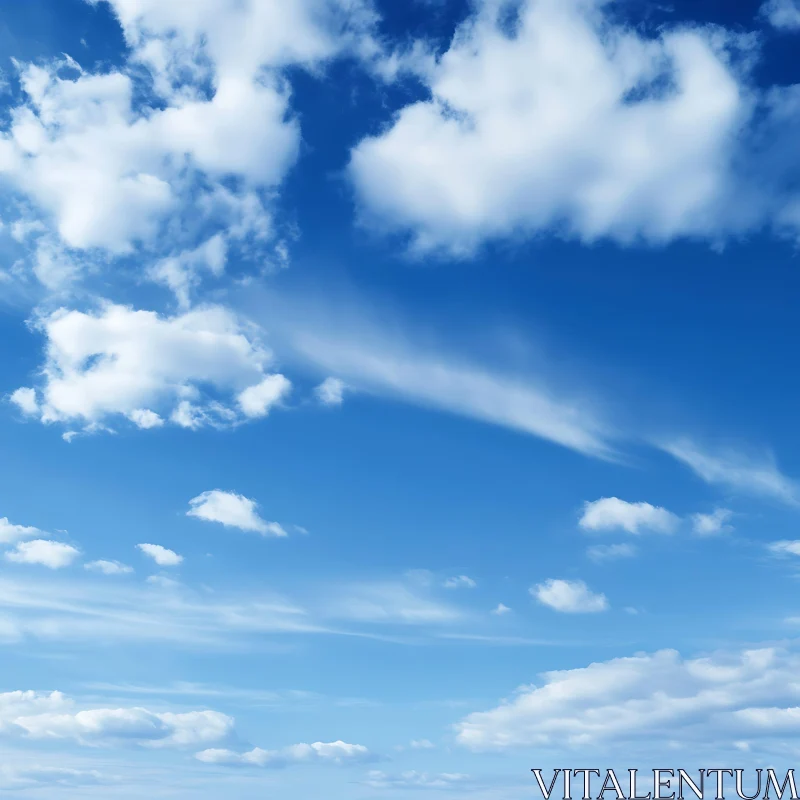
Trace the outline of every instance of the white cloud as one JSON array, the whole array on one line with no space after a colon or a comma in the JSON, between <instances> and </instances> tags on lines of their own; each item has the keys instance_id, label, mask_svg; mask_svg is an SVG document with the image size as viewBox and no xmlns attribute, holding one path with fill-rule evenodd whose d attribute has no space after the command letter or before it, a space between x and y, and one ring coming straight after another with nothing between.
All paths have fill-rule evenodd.
<instances>
[{"instance_id":1,"label":"white cloud","mask_svg":"<svg viewBox=\"0 0 800 800\"><path fill-rule=\"evenodd\" d=\"M45 786L74 787L100 784L109 782L98 770L80 770L71 768L40 766L21 767L4 765L0 767L0 790L17 791Z\"/></svg>"},{"instance_id":2,"label":"white cloud","mask_svg":"<svg viewBox=\"0 0 800 800\"><path fill-rule=\"evenodd\" d=\"M128 574L133 572L133 568L118 561L98 560L84 564L86 570L98 572L107 575L111 575Z\"/></svg>"},{"instance_id":3,"label":"white cloud","mask_svg":"<svg viewBox=\"0 0 800 800\"><path fill-rule=\"evenodd\" d=\"M60 569L71 565L80 553L76 548L66 544L49 540L38 539L30 541L19 542L13 550L6 552L5 559L16 563L46 566L51 569Z\"/></svg>"},{"instance_id":4,"label":"white cloud","mask_svg":"<svg viewBox=\"0 0 800 800\"><path fill-rule=\"evenodd\" d=\"M492 610L491 614L498 616L502 616L511 613L512 609L502 603L499 603L496 608Z\"/></svg>"},{"instance_id":5,"label":"white cloud","mask_svg":"<svg viewBox=\"0 0 800 800\"><path fill-rule=\"evenodd\" d=\"M586 667L543 673L537 686L522 686L512 698L490 711L469 714L457 727L458 743L474 749L530 748L555 747L583 752L626 741L628 749L646 743L651 747L664 747L680 729L681 741L695 748L713 743L719 746L751 738L781 737L800 730L800 719L797 715L798 691L796 676L800 660L796 654L772 647L684 660L677 651L669 650L594 663Z\"/></svg>"},{"instance_id":6,"label":"white cloud","mask_svg":"<svg viewBox=\"0 0 800 800\"><path fill-rule=\"evenodd\" d=\"M473 579L465 575L452 577L444 581L443 586L448 589L469 588L476 588L477 584Z\"/></svg>"},{"instance_id":7,"label":"white cloud","mask_svg":"<svg viewBox=\"0 0 800 800\"><path fill-rule=\"evenodd\" d=\"M337 406L342 405L344 393L346 387L343 381L335 377L328 377L315 389L315 393L320 403L327 406Z\"/></svg>"},{"instance_id":8,"label":"white cloud","mask_svg":"<svg viewBox=\"0 0 800 800\"><path fill-rule=\"evenodd\" d=\"M325 604L324 613L334 618L375 624L379 623L409 625L443 625L461 620L464 615L458 608L438 601L406 584L388 582L380 583L357 584L344 587L337 597L327 600Z\"/></svg>"},{"instance_id":9,"label":"white cloud","mask_svg":"<svg viewBox=\"0 0 800 800\"><path fill-rule=\"evenodd\" d=\"M636 548L629 544L625 543L619 544L597 545L587 548L587 556L594 561L600 562L632 557L636 555Z\"/></svg>"},{"instance_id":10,"label":"white cloud","mask_svg":"<svg viewBox=\"0 0 800 800\"><path fill-rule=\"evenodd\" d=\"M164 420L156 413L148 409L135 409L128 414L128 418L138 427L142 429L150 429L163 426Z\"/></svg>"},{"instance_id":11,"label":"white cloud","mask_svg":"<svg viewBox=\"0 0 800 800\"><path fill-rule=\"evenodd\" d=\"M164 575L151 575L146 578L146 583L160 588L166 590L173 590L183 586L180 582Z\"/></svg>"},{"instance_id":12,"label":"white cloud","mask_svg":"<svg viewBox=\"0 0 800 800\"><path fill-rule=\"evenodd\" d=\"M643 532L672 533L678 525L680 521L675 515L661 507L657 507L645 502L630 503L614 497L609 497L586 503L579 524L584 530L596 531L623 530L632 534L639 534Z\"/></svg>"},{"instance_id":13,"label":"white cloud","mask_svg":"<svg viewBox=\"0 0 800 800\"><path fill-rule=\"evenodd\" d=\"M17 579L6 570L0 578L0 642L80 642L89 646L101 641L116 643L155 643L219 649L254 641L252 637L278 637L289 633L306 635L348 633L321 622L321 615L312 615L297 603L268 590L255 593L221 592L210 595L179 584L161 585L123 581L88 581L81 570L81 579L55 580L55 576L39 579L32 575Z\"/></svg>"},{"instance_id":14,"label":"white cloud","mask_svg":"<svg viewBox=\"0 0 800 800\"><path fill-rule=\"evenodd\" d=\"M401 109L387 130L363 140L353 149L349 171L367 220L384 227L411 233L416 250L442 248L457 255L470 253L485 240L551 230L588 241L607 236L625 243L641 238L659 243L677 236L715 236L721 229L744 226L750 220L729 196L737 135L751 113L749 94L730 54L753 44L721 30L687 26L663 28L654 39L613 20L600 0L523 0L512 36L504 27L504 4L482 0L455 33L446 53L419 75L432 94Z\"/></svg>"},{"instance_id":15,"label":"white cloud","mask_svg":"<svg viewBox=\"0 0 800 800\"><path fill-rule=\"evenodd\" d=\"M800 540L783 540L770 543L767 548L773 553L777 555L787 555L800 556Z\"/></svg>"},{"instance_id":16,"label":"white cloud","mask_svg":"<svg viewBox=\"0 0 800 800\"><path fill-rule=\"evenodd\" d=\"M692 516L693 529L694 533L700 536L712 536L732 531L733 527L729 524L729 520L733 517L733 512L728 509L723 508L719 508L708 514L697 513Z\"/></svg>"},{"instance_id":17,"label":"white cloud","mask_svg":"<svg viewBox=\"0 0 800 800\"><path fill-rule=\"evenodd\" d=\"M151 558L160 566L176 566L183 562L183 557L171 550L157 544L142 543L137 545L138 549L147 556Z\"/></svg>"},{"instance_id":18,"label":"white cloud","mask_svg":"<svg viewBox=\"0 0 800 800\"><path fill-rule=\"evenodd\" d=\"M575 400L544 385L544 381L484 367L450 355L436 352L429 346L418 346L399 340L387 341L378 328L366 324L361 327L351 314L350 319L342 321L343 327L353 323L358 329L338 332L333 322L317 332L313 327L319 323L312 318L306 331L290 330L291 346L300 357L328 371L341 375L348 385L367 393L397 398L425 407L438 409L536 436L591 456L609 459L614 457L610 429L584 399Z\"/></svg>"},{"instance_id":19,"label":"white cloud","mask_svg":"<svg viewBox=\"0 0 800 800\"><path fill-rule=\"evenodd\" d=\"M770 23L776 28L789 31L794 31L800 29L800 4L795 0L767 0L761 8L761 14L767 18Z\"/></svg>"},{"instance_id":20,"label":"white cloud","mask_svg":"<svg viewBox=\"0 0 800 800\"><path fill-rule=\"evenodd\" d=\"M258 505L255 501L234 492L229 492L215 489L201 494L189 501L190 508L186 515L207 521L220 523L227 527L233 527L246 531L257 532L265 536L284 537L288 536L286 530L276 522L268 522L261 518L257 511Z\"/></svg>"},{"instance_id":21,"label":"white cloud","mask_svg":"<svg viewBox=\"0 0 800 800\"><path fill-rule=\"evenodd\" d=\"M130 744L153 747L178 747L195 746L219 741L228 737L233 729L234 719L218 712L207 710L182 713L154 712L144 708L97 708L77 709L75 702L59 692L41 693L30 691L17 691L0 694L0 727L6 735L15 735L28 739L43 740L66 739L85 745Z\"/></svg>"},{"instance_id":22,"label":"white cloud","mask_svg":"<svg viewBox=\"0 0 800 800\"><path fill-rule=\"evenodd\" d=\"M34 416L38 414L39 408L35 390L32 388L23 387L16 390L9 396L10 401L16 405L26 416Z\"/></svg>"},{"instance_id":23,"label":"white cloud","mask_svg":"<svg viewBox=\"0 0 800 800\"><path fill-rule=\"evenodd\" d=\"M560 612L567 613L593 613L605 611L609 606L605 595L592 592L582 580L572 580L550 579L541 584L531 587L530 593L540 603Z\"/></svg>"},{"instance_id":24,"label":"white cloud","mask_svg":"<svg viewBox=\"0 0 800 800\"><path fill-rule=\"evenodd\" d=\"M22 539L40 536L44 533L37 528L30 526L17 525L10 522L6 516L0 519L0 544L10 544Z\"/></svg>"},{"instance_id":25,"label":"white cloud","mask_svg":"<svg viewBox=\"0 0 800 800\"><path fill-rule=\"evenodd\" d=\"M93 579L84 570L58 575L6 570L0 577L0 642L78 642L89 645L101 640L111 643L161 643L172 647L186 645L212 651L252 644L255 636L260 642L277 644L285 636L356 636L411 644L469 630L469 626L481 620L453 604L444 603L429 595L424 588L399 583L345 584L317 582L291 597L265 587L255 590L192 586L157 575L143 582Z\"/></svg>"},{"instance_id":26,"label":"white cloud","mask_svg":"<svg viewBox=\"0 0 800 800\"><path fill-rule=\"evenodd\" d=\"M340 764L374 760L374 757L365 746L336 741L329 743L298 744L278 750L266 750L258 748L243 753L222 749L208 749L196 754L197 759L206 763L222 765L268 767L277 768L293 764L303 764L311 762L318 762Z\"/></svg>"},{"instance_id":27,"label":"white cloud","mask_svg":"<svg viewBox=\"0 0 800 800\"><path fill-rule=\"evenodd\" d=\"M400 788L441 789L464 790L472 782L469 775L458 773L429 773L414 771L407 771L397 775L391 775L379 770L371 770L362 784L377 789Z\"/></svg>"},{"instance_id":28,"label":"white cloud","mask_svg":"<svg viewBox=\"0 0 800 800\"><path fill-rule=\"evenodd\" d=\"M376 19L365 0L297 0L289 12L279 3L197 2L188 10L164 11L148 0L111 0L129 48L124 66L88 72L69 56L40 64L16 63L24 93L0 136L0 172L21 198L24 215L10 222L18 239L34 239L30 261L35 276L50 289L58 289L112 258L137 252L162 256L148 276L172 289L185 307L203 272L212 277L222 271L223 251L238 245L242 254L264 258L272 233L272 197L298 156L300 123L292 112L286 68L317 69L336 56L349 51L375 61L381 50L371 33ZM204 251L210 228L223 231L209 252Z\"/></svg>"},{"instance_id":29,"label":"white cloud","mask_svg":"<svg viewBox=\"0 0 800 800\"><path fill-rule=\"evenodd\" d=\"M409 744L410 749L425 750L435 749L436 745L429 740L425 739L420 740L412 740Z\"/></svg>"},{"instance_id":30,"label":"white cloud","mask_svg":"<svg viewBox=\"0 0 800 800\"><path fill-rule=\"evenodd\" d=\"M687 438L661 444L662 449L687 466L706 482L746 493L772 498L790 505L798 505L800 501L800 487L796 481L782 474L773 458L768 455L755 459L730 450L714 454L704 451Z\"/></svg>"},{"instance_id":31,"label":"white cloud","mask_svg":"<svg viewBox=\"0 0 800 800\"><path fill-rule=\"evenodd\" d=\"M227 256L228 243L222 234L215 234L196 248L162 259L148 271L149 277L156 282L164 284L174 292L181 308L188 309L191 305L191 292L200 283L202 273L207 272L216 277L220 277L224 272Z\"/></svg>"},{"instance_id":32,"label":"white cloud","mask_svg":"<svg viewBox=\"0 0 800 800\"><path fill-rule=\"evenodd\" d=\"M280 374L266 376L261 382L242 391L237 398L238 404L243 414L249 418L259 418L267 416L272 407L278 404L284 399L291 389L291 383L286 377Z\"/></svg>"},{"instance_id":33,"label":"white cloud","mask_svg":"<svg viewBox=\"0 0 800 800\"><path fill-rule=\"evenodd\" d=\"M105 423L122 414L141 428L153 428L164 424L159 409L178 425L189 428L211 425L225 426L266 414L270 401L264 387L279 387L278 397L290 384L282 375L264 375L271 357L252 330L227 309L213 306L195 309L169 318L151 312L108 303L94 313L62 309L41 318L37 325L46 338L46 361L43 369L44 383L39 390L42 399L36 406L42 422L80 423L88 431L105 429ZM203 391L210 388L219 393L231 395L242 405L244 417ZM242 404L242 394L252 399Z\"/></svg>"}]
</instances>

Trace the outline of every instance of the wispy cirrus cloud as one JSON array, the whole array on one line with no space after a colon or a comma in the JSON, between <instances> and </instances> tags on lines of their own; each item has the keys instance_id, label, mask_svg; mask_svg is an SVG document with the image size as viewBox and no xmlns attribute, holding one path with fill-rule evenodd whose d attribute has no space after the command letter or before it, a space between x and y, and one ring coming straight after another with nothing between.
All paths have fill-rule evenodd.
<instances>
[{"instance_id":1,"label":"wispy cirrus cloud","mask_svg":"<svg viewBox=\"0 0 800 800\"><path fill-rule=\"evenodd\" d=\"M659 447L688 467L707 483L744 493L776 500L791 506L800 505L800 482L782 473L771 453L764 454L759 457L753 457L732 449L721 450L714 452L704 449L687 437L661 442Z\"/></svg>"}]
</instances>

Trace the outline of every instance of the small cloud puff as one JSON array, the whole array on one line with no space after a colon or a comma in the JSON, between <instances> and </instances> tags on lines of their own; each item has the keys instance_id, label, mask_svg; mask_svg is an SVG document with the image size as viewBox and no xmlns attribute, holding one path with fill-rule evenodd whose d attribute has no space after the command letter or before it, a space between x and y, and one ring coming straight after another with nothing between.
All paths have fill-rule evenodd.
<instances>
[{"instance_id":1,"label":"small cloud puff","mask_svg":"<svg viewBox=\"0 0 800 800\"><path fill-rule=\"evenodd\" d=\"M315 390L315 394L318 400L322 405L331 406L340 406L343 402L343 397L346 386L342 380L334 377L329 377L322 382Z\"/></svg>"},{"instance_id":2,"label":"small cloud puff","mask_svg":"<svg viewBox=\"0 0 800 800\"><path fill-rule=\"evenodd\" d=\"M531 588L530 593L540 603L562 613L595 613L607 610L609 606L606 596L592 592L583 581L577 580L572 581L556 579L549 579L543 583Z\"/></svg>"},{"instance_id":3,"label":"small cloud puff","mask_svg":"<svg viewBox=\"0 0 800 800\"><path fill-rule=\"evenodd\" d=\"M228 527L234 527L244 531L260 533L262 535L282 538L288 536L287 532L280 524L262 519L257 511L258 505L255 501L237 493L216 489L204 492L189 501L190 509L186 512L188 516L211 522L216 522Z\"/></svg>"},{"instance_id":4,"label":"small cloud puff","mask_svg":"<svg viewBox=\"0 0 800 800\"><path fill-rule=\"evenodd\" d=\"M143 543L136 546L141 552L155 561L160 566L176 566L183 562L184 558L175 552L157 544Z\"/></svg>"}]
</instances>

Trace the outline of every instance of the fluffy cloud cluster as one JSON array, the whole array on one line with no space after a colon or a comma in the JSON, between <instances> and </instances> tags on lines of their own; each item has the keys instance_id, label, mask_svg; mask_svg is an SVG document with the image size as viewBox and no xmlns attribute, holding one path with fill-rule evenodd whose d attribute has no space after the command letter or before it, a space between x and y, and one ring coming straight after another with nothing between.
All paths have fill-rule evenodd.
<instances>
[{"instance_id":1,"label":"fluffy cloud cluster","mask_svg":"<svg viewBox=\"0 0 800 800\"><path fill-rule=\"evenodd\" d=\"M608 497L584 504L583 512L579 520L579 526L588 532L607 532L620 530L636 535L649 532L668 534L675 532L684 522L681 518L664 508L644 502L631 503L615 497ZM733 527L730 523L734 512L725 508L718 508L709 513L695 513L688 516L686 522L697 536L708 537L732 532ZM594 560L599 561L635 556L636 550L630 544L593 545L587 549L587 555Z\"/></svg>"},{"instance_id":2,"label":"fluffy cloud cluster","mask_svg":"<svg viewBox=\"0 0 800 800\"><path fill-rule=\"evenodd\" d=\"M244 531L256 532L265 536L284 537L288 536L287 531L279 524L275 522L267 522L258 515L256 502L240 494L218 490L212 490L205 492L189 501L190 508L186 515L207 521L220 523L227 527L234 527Z\"/></svg>"},{"instance_id":3,"label":"fluffy cloud cluster","mask_svg":"<svg viewBox=\"0 0 800 800\"><path fill-rule=\"evenodd\" d=\"M682 743L730 743L796 735L800 730L800 687L795 679L800 660L796 653L769 648L685 660L673 649L602 662L581 668L543 673L540 685L520 687L515 696L491 711L472 713L457 725L458 742L470 748L541 747L598 748L610 743L646 740L663 746L678 729Z\"/></svg>"},{"instance_id":4,"label":"fluffy cloud cluster","mask_svg":"<svg viewBox=\"0 0 800 800\"><path fill-rule=\"evenodd\" d=\"M94 312L59 310L43 317L37 325L46 339L46 362L42 371L44 380L40 388L20 388L10 396L21 412L47 423L75 424L88 431L104 428L110 421L124 417L140 428L157 428L166 421L191 430L205 425L226 426L265 415L288 394L292 384L282 375L266 373L271 356L252 331L231 312L218 306L197 308L171 317L109 303Z\"/></svg>"},{"instance_id":5,"label":"fluffy cloud cluster","mask_svg":"<svg viewBox=\"0 0 800 800\"><path fill-rule=\"evenodd\" d=\"M402 108L385 131L362 140L351 152L350 174L366 219L378 226L409 233L416 250L442 249L458 255L468 254L486 240L554 231L586 241L607 237L625 243L641 239L661 243L680 236L715 239L766 224L798 234L800 199L793 188L798 159L785 160L800 123L796 87L777 87L760 96L751 86L748 71L757 54L754 38L717 28L681 24L650 36L619 20L606 0L523 0L510 20L507 3L481 0L456 32L445 54L419 72L431 96ZM785 27L793 18L790 0L771 0L772 19ZM766 137L773 145L767 155L757 143Z\"/></svg>"},{"instance_id":6,"label":"fluffy cloud cluster","mask_svg":"<svg viewBox=\"0 0 800 800\"><path fill-rule=\"evenodd\" d=\"M339 764L365 762L375 759L366 747L339 741L329 743L298 744L278 750L266 750L258 748L242 753L224 749L208 749L196 754L197 759L206 763L236 766L249 766L279 768L294 764L317 762Z\"/></svg>"},{"instance_id":7,"label":"fluffy cloud cluster","mask_svg":"<svg viewBox=\"0 0 800 800\"><path fill-rule=\"evenodd\" d=\"M299 125L290 108L290 90L283 71L291 67L314 69L334 56L359 49L367 56L376 48L369 32L375 20L367 2L356 0L299 0L287 11L285 3L229 0L180 4L168 10L149 0L107 0L118 20L130 49L127 63L119 69L87 72L70 56L45 64L17 64L23 98L0 133L0 176L22 201L22 213L9 229L20 244L30 244L32 271L49 289L59 289L107 259L139 252L162 257L149 271L150 277L172 289L180 303L188 304L192 290L204 278L219 277L225 270L228 249L266 259L265 244L274 236L270 197L296 159L300 140ZM285 259L280 244L270 258Z\"/></svg>"},{"instance_id":8,"label":"fluffy cloud cluster","mask_svg":"<svg viewBox=\"0 0 800 800\"><path fill-rule=\"evenodd\" d=\"M14 563L45 566L51 569L59 569L71 565L80 554L79 550L71 545L45 538L48 534L32 526L25 526L11 523L6 516L0 519L0 545L15 545L5 552L5 560Z\"/></svg>"},{"instance_id":9,"label":"fluffy cloud cluster","mask_svg":"<svg viewBox=\"0 0 800 800\"><path fill-rule=\"evenodd\" d=\"M0 735L35 739L64 739L91 746L114 744L127 744L154 747L178 747L195 746L222 740L229 736L233 729L233 719L221 713L207 710L182 713L157 713L144 708L100 708L77 710L74 702L59 692L43 693L28 691L16 691L0 694Z\"/></svg>"},{"instance_id":10,"label":"fluffy cloud cluster","mask_svg":"<svg viewBox=\"0 0 800 800\"><path fill-rule=\"evenodd\" d=\"M0 544L10 544L22 539L30 538L40 536L43 532L32 526L25 526L11 523L6 516L0 519Z\"/></svg>"}]
</instances>

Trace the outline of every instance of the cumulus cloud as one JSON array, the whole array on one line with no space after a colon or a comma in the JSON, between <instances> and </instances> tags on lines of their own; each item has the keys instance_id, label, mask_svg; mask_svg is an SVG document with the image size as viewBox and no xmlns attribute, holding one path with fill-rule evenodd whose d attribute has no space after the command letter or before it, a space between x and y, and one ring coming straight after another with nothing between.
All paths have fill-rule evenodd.
<instances>
[{"instance_id":1,"label":"cumulus cloud","mask_svg":"<svg viewBox=\"0 0 800 800\"><path fill-rule=\"evenodd\" d=\"M316 397L322 405L329 406L337 406L342 405L344 393L346 387L343 381L338 378L333 377L329 377L322 382L315 390Z\"/></svg>"},{"instance_id":2,"label":"cumulus cloud","mask_svg":"<svg viewBox=\"0 0 800 800\"><path fill-rule=\"evenodd\" d=\"M221 765L281 768L289 765L315 762L339 764L363 762L374 760L374 757L366 747L339 741L329 743L297 744L278 750L266 750L258 748L242 753L224 749L208 749L196 754L196 758L205 763Z\"/></svg>"},{"instance_id":3,"label":"cumulus cloud","mask_svg":"<svg viewBox=\"0 0 800 800\"><path fill-rule=\"evenodd\" d=\"M587 548L587 556L593 560L599 562L615 560L632 557L636 555L636 548L629 544L621 543L622 544L597 545Z\"/></svg>"},{"instance_id":4,"label":"cumulus cloud","mask_svg":"<svg viewBox=\"0 0 800 800\"><path fill-rule=\"evenodd\" d=\"M363 140L353 149L349 171L367 218L385 227L411 232L416 249L442 248L457 254L471 253L483 240L553 229L588 241L607 236L624 243L639 238L659 243L678 236L715 236L719 230L743 227L752 220L728 194L737 183L731 169L738 136L751 114L750 97L735 62L738 49L753 46L732 34L683 25L651 38L611 19L602 1L527 0L521 3L512 34L507 28L503 4L484 0L456 32L447 51L421 76L432 96L402 108L386 131Z\"/></svg>"},{"instance_id":5,"label":"cumulus cloud","mask_svg":"<svg viewBox=\"0 0 800 800\"><path fill-rule=\"evenodd\" d=\"M572 580L550 579L541 584L531 587L530 593L540 603L560 612L567 613L595 613L607 610L609 605L605 595L592 592L584 582L579 580Z\"/></svg>"},{"instance_id":6,"label":"cumulus cloud","mask_svg":"<svg viewBox=\"0 0 800 800\"><path fill-rule=\"evenodd\" d=\"M23 213L11 223L18 238L31 241L30 269L45 286L56 290L116 257L138 252L161 256L148 276L169 287L184 307L202 277L218 277L224 269L225 254L232 246L247 257L280 254L281 241L273 242L272 197L298 156L300 125L291 108L287 68L316 69L346 51L375 61L380 49L371 33L376 19L366 0L297 0L289 11L277 3L198 2L188 10L163 11L157 3L109 0L128 44L127 62L117 68L88 71L69 56L37 64L16 63L23 94L0 132L0 174L18 195Z\"/></svg>"},{"instance_id":7,"label":"cumulus cloud","mask_svg":"<svg viewBox=\"0 0 800 800\"><path fill-rule=\"evenodd\" d=\"M285 376L278 374L265 377L261 382L242 391L238 396L237 401L240 409L246 417L255 419L267 416L272 407L281 402L291 390L291 383Z\"/></svg>"},{"instance_id":8,"label":"cumulus cloud","mask_svg":"<svg viewBox=\"0 0 800 800\"><path fill-rule=\"evenodd\" d=\"M0 519L0 544L9 544L25 538L39 537L44 533L37 528L30 526L25 526L11 523L6 516Z\"/></svg>"},{"instance_id":9,"label":"cumulus cloud","mask_svg":"<svg viewBox=\"0 0 800 800\"><path fill-rule=\"evenodd\" d=\"M183 557L175 552L157 544L143 543L136 546L139 550L154 561L160 566L176 566L183 562Z\"/></svg>"},{"instance_id":10,"label":"cumulus cloud","mask_svg":"<svg viewBox=\"0 0 800 800\"><path fill-rule=\"evenodd\" d=\"M456 726L458 743L477 750L516 747L556 747L585 751L624 741L631 747L646 740L653 747L664 747L680 729L681 741L695 747L713 742L722 746L738 741L785 736L788 731L797 732L800 722L797 716L798 691L795 675L800 662L797 654L773 647L684 659L674 649L594 663L586 667L542 673L539 684L519 688L514 697L491 710L470 714Z\"/></svg>"},{"instance_id":11,"label":"cumulus cloud","mask_svg":"<svg viewBox=\"0 0 800 800\"><path fill-rule=\"evenodd\" d=\"M186 515L207 521L220 523L227 527L234 527L244 531L258 532L264 536L283 537L289 536L286 530L276 522L268 522L261 518L257 511L258 505L255 501L237 493L218 490L205 491L189 501L190 508Z\"/></svg>"},{"instance_id":12,"label":"cumulus cloud","mask_svg":"<svg viewBox=\"0 0 800 800\"><path fill-rule=\"evenodd\" d=\"M150 429L160 427L164 425L164 420L158 414L151 410L147 409L135 409L128 414L128 418L138 427L142 429Z\"/></svg>"},{"instance_id":13,"label":"cumulus cloud","mask_svg":"<svg viewBox=\"0 0 800 800\"><path fill-rule=\"evenodd\" d=\"M154 712L144 708L96 708L78 709L75 702L60 692L43 693L31 691L17 691L0 694L0 729L6 735L14 735L28 739L44 740L65 739L89 746L126 744L153 747L190 747L223 740L232 733L234 722L232 718L218 712L206 710L182 713Z\"/></svg>"},{"instance_id":14,"label":"cumulus cloud","mask_svg":"<svg viewBox=\"0 0 800 800\"><path fill-rule=\"evenodd\" d=\"M476 588L477 584L473 579L465 575L450 577L444 581L443 586L448 589L469 588Z\"/></svg>"},{"instance_id":15,"label":"cumulus cloud","mask_svg":"<svg viewBox=\"0 0 800 800\"><path fill-rule=\"evenodd\" d=\"M195 428L205 425L226 426L263 415L288 390L289 382L283 375L265 373L271 357L254 332L227 309L215 306L199 308L171 317L108 303L93 313L62 309L41 317L37 326L46 338L46 360L42 371L44 382L34 393L36 415L45 423L78 423L88 431L105 429L107 422L124 415L140 428L154 428L165 424L160 412L180 427ZM226 396L241 407L242 414L217 399Z\"/></svg>"},{"instance_id":16,"label":"cumulus cloud","mask_svg":"<svg viewBox=\"0 0 800 800\"><path fill-rule=\"evenodd\" d=\"M591 531L607 531L620 529L632 534L639 534L645 532L672 533L680 523L678 517L661 507L657 507L645 502L630 503L615 497L609 497L586 503L579 524L583 529Z\"/></svg>"},{"instance_id":17,"label":"cumulus cloud","mask_svg":"<svg viewBox=\"0 0 800 800\"><path fill-rule=\"evenodd\" d=\"M133 568L118 561L98 560L84 564L84 568L90 571L99 572L106 575L111 575L128 574L133 572Z\"/></svg>"},{"instance_id":18,"label":"cumulus cloud","mask_svg":"<svg viewBox=\"0 0 800 800\"><path fill-rule=\"evenodd\" d=\"M767 0L761 8L761 14L776 28L789 31L793 31L800 30L800 4L795 0Z\"/></svg>"},{"instance_id":19,"label":"cumulus cloud","mask_svg":"<svg viewBox=\"0 0 800 800\"><path fill-rule=\"evenodd\" d=\"M27 387L17 389L10 394L9 399L21 412L27 416L36 416L39 410L39 405L36 397L36 393L34 389Z\"/></svg>"},{"instance_id":20,"label":"cumulus cloud","mask_svg":"<svg viewBox=\"0 0 800 800\"><path fill-rule=\"evenodd\" d=\"M688 438L660 444L662 449L687 466L706 482L745 493L774 499L793 506L800 504L800 486L797 481L786 476L781 472L772 456L768 454L757 459L732 450L728 450L712 453L702 449Z\"/></svg>"},{"instance_id":21,"label":"cumulus cloud","mask_svg":"<svg viewBox=\"0 0 800 800\"><path fill-rule=\"evenodd\" d=\"M16 547L5 554L7 560L16 563L45 566L51 569L59 569L69 566L80 554L76 548L66 544L49 540L37 539L17 543Z\"/></svg>"},{"instance_id":22,"label":"cumulus cloud","mask_svg":"<svg viewBox=\"0 0 800 800\"><path fill-rule=\"evenodd\" d=\"M713 536L732 531L733 527L729 524L729 520L733 517L733 512L728 509L723 508L719 508L710 513L706 514L702 513L697 513L692 516L693 532L699 536Z\"/></svg>"}]
</instances>

